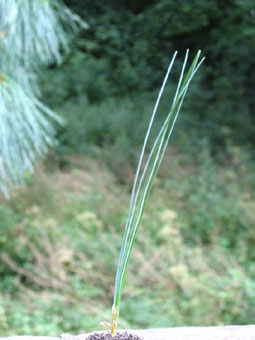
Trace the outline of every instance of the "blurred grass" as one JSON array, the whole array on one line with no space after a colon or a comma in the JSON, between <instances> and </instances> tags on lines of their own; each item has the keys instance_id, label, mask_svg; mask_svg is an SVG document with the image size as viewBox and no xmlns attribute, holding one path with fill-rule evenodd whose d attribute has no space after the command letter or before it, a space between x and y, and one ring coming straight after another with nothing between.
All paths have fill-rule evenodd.
<instances>
[{"instance_id":1,"label":"blurred grass","mask_svg":"<svg viewBox=\"0 0 255 340\"><path fill-rule=\"evenodd\" d=\"M121 310L120 328L141 328L192 325L245 324L254 323L255 283L254 221L255 217L254 194L254 164L247 150L230 146L219 162L212 158L206 142L202 142L195 153L181 153L175 148L168 149L167 154L148 205L129 268L124 288ZM77 333L100 329L99 322L110 318L115 273L128 206L133 173L128 161L111 166L110 158L103 157L97 149L97 158L73 155L65 158L64 167L60 170L52 160L39 166L34 177L27 176L27 187L14 192L10 201L0 200L0 244L1 248L0 275L0 331L3 336L16 334L57 335L63 332Z\"/></svg>"}]
</instances>

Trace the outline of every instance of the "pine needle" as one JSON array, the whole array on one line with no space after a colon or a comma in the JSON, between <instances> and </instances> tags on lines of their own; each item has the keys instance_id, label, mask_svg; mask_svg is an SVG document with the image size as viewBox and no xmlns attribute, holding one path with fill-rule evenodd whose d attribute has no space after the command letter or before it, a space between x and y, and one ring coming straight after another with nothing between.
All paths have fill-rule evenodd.
<instances>
[{"instance_id":1,"label":"pine needle","mask_svg":"<svg viewBox=\"0 0 255 340\"><path fill-rule=\"evenodd\" d=\"M132 190L128 215L125 228L119 260L116 274L113 306L113 310L118 316L123 285L128 263L141 222L142 218L150 193L152 186L161 163L170 138L186 94L192 79L200 66L204 60L199 61L200 51L198 51L192 63L185 76L184 75L188 59L189 51L187 50L174 97L170 110L155 140L146 162L145 161L145 152L153 125L154 120L159 104L162 95L171 70L173 66L177 53L175 52L169 66L161 88L154 108L145 138L137 168ZM115 325L117 321L115 316L113 318ZM142 164L145 162L144 168L142 170Z\"/></svg>"}]
</instances>

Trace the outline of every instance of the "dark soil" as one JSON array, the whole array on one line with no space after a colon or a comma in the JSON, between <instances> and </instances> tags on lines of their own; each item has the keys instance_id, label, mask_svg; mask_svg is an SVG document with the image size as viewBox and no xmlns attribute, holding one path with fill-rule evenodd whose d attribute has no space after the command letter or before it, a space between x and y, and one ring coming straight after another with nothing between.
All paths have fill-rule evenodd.
<instances>
[{"instance_id":1,"label":"dark soil","mask_svg":"<svg viewBox=\"0 0 255 340\"><path fill-rule=\"evenodd\" d=\"M119 332L118 331L114 337L112 337L110 332L106 332L108 333L95 333L87 337L85 340L144 340L140 337L136 335L130 334L129 334L126 332L123 333Z\"/></svg>"}]
</instances>

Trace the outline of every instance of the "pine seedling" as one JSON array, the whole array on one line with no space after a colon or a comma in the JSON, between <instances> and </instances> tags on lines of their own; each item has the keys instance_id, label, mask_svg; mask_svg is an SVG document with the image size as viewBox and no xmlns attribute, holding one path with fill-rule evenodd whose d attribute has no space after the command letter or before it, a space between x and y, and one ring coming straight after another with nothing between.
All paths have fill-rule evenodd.
<instances>
[{"instance_id":1,"label":"pine seedling","mask_svg":"<svg viewBox=\"0 0 255 340\"><path fill-rule=\"evenodd\" d=\"M171 135L182 105L191 81L204 59L198 60L202 51L198 51L189 68L185 76L185 70L188 60L189 50L187 50L181 71L175 94L173 100L171 108L156 138L146 161L145 160L145 154L148 141L153 125L154 120L159 104L162 95L171 70L176 58L177 52L175 52L170 63L155 105L147 131L138 164L132 190L128 215L126 223L116 275L115 284L114 297L112 311L111 334L115 336L118 321L122 290L126 272L130 257L141 222L146 205L149 198L153 183L158 171ZM144 169L141 165L145 163Z\"/></svg>"}]
</instances>

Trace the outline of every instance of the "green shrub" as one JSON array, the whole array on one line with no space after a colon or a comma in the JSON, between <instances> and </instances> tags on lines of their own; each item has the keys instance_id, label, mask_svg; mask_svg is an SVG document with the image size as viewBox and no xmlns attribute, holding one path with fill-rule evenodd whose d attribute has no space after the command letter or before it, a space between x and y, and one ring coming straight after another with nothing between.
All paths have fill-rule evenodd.
<instances>
[{"instance_id":1,"label":"green shrub","mask_svg":"<svg viewBox=\"0 0 255 340\"><path fill-rule=\"evenodd\" d=\"M243 149L230 149L227 158L228 170L210 155L207 144L203 143L199 152L199 159L192 154L184 154L173 148L169 149L148 205L130 264L126 286L123 296L123 306L119 327L162 327L191 325L246 324L253 322L255 269L253 264L254 254L254 164L248 152ZM120 186L116 177L103 160L71 156L69 168L62 171L45 172L42 168L38 176L33 178L27 188L18 190L10 202L1 201L0 209L1 223L1 237L0 332L4 335L12 335L14 326L16 334L35 334L57 335L62 332L79 333L99 328L99 322L110 318L108 309L113 289L112 277L115 272L117 255L119 251L121 233L126 217L130 187L126 184ZM135 320L129 311L140 306ZM7 252L11 266L1 256Z\"/></svg>"}]
</instances>

